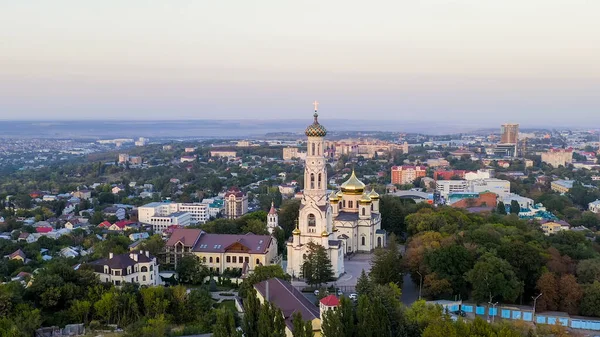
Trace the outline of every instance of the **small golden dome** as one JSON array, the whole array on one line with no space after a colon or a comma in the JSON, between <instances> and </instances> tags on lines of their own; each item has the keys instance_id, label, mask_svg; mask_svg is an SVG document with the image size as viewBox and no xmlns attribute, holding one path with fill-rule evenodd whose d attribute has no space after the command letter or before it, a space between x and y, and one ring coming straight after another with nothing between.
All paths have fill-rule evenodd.
<instances>
[{"instance_id":1,"label":"small golden dome","mask_svg":"<svg viewBox=\"0 0 600 337\"><path fill-rule=\"evenodd\" d=\"M300 228L295 228L297 229L294 229L292 233L294 234L292 235L300 235L301 233L299 229Z\"/></svg>"},{"instance_id":2,"label":"small golden dome","mask_svg":"<svg viewBox=\"0 0 600 337\"><path fill-rule=\"evenodd\" d=\"M375 200L379 199L380 196L373 188L369 194L370 199Z\"/></svg>"},{"instance_id":3,"label":"small golden dome","mask_svg":"<svg viewBox=\"0 0 600 337\"><path fill-rule=\"evenodd\" d=\"M340 186L343 193L346 193L354 195L358 195L363 193L364 192L365 184L358 179L355 174L354 170L353 170L350 178Z\"/></svg>"},{"instance_id":4,"label":"small golden dome","mask_svg":"<svg viewBox=\"0 0 600 337\"><path fill-rule=\"evenodd\" d=\"M370 204L372 201L368 194L364 192L359 201L360 204Z\"/></svg>"},{"instance_id":5,"label":"small golden dome","mask_svg":"<svg viewBox=\"0 0 600 337\"><path fill-rule=\"evenodd\" d=\"M337 192L336 195L338 198L342 198L343 197L343 193L341 190Z\"/></svg>"},{"instance_id":6,"label":"small golden dome","mask_svg":"<svg viewBox=\"0 0 600 337\"><path fill-rule=\"evenodd\" d=\"M323 231L321 234L322 237L328 237L329 235L330 234L326 232L328 231Z\"/></svg>"},{"instance_id":7,"label":"small golden dome","mask_svg":"<svg viewBox=\"0 0 600 337\"><path fill-rule=\"evenodd\" d=\"M329 196L329 200L332 201L338 201L339 199L339 198L335 191L332 191L330 195Z\"/></svg>"}]
</instances>

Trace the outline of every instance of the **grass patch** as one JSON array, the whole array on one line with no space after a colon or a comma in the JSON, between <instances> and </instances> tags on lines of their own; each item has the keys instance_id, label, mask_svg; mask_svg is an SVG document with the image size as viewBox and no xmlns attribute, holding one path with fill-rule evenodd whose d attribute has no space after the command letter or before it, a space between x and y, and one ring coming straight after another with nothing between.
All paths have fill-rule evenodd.
<instances>
[{"instance_id":1,"label":"grass patch","mask_svg":"<svg viewBox=\"0 0 600 337\"><path fill-rule=\"evenodd\" d=\"M217 304L217 308L225 308L230 310L233 312L237 312L237 311L234 300L223 300L222 302Z\"/></svg>"}]
</instances>

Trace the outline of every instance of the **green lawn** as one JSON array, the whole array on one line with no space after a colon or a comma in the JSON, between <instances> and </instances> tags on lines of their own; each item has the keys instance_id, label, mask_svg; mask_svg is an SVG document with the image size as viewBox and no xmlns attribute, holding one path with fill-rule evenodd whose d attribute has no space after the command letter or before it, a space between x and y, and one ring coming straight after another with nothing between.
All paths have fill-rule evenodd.
<instances>
[{"instance_id":1,"label":"green lawn","mask_svg":"<svg viewBox=\"0 0 600 337\"><path fill-rule=\"evenodd\" d=\"M218 308L227 308L233 312L237 312L236 306L235 305L234 300L223 300L222 302L218 304Z\"/></svg>"}]
</instances>

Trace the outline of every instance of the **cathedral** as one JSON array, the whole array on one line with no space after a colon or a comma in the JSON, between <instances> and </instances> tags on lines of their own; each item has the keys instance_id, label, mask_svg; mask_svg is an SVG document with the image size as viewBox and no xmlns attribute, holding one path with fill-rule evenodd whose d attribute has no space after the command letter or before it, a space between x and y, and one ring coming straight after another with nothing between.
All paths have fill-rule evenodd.
<instances>
[{"instance_id":1,"label":"cathedral","mask_svg":"<svg viewBox=\"0 0 600 337\"><path fill-rule=\"evenodd\" d=\"M307 153L305 162L304 187L297 224L291 239L287 243L287 273L296 277L300 275L306 252L305 244L311 241L320 244L326 249L332 265L335 279L339 277L344 273L344 256L356 252L370 252L376 247L386 246L386 233L381 228L381 216L379 212L379 196L374 190L367 192L364 184L358 179L353 171L349 179L342 184L340 191L327 192L327 174L324 141L327 131L318 121L317 106L315 101L314 122L306 128L305 133L307 137Z\"/></svg>"}]
</instances>

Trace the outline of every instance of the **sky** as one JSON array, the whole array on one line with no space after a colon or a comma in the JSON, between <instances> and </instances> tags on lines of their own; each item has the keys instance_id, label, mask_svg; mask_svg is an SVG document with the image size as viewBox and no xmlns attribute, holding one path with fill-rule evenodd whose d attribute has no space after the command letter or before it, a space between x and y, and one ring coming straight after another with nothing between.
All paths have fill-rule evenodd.
<instances>
[{"instance_id":1,"label":"sky","mask_svg":"<svg viewBox=\"0 0 600 337\"><path fill-rule=\"evenodd\" d=\"M166 1L138 0L50 0L28 1L0 0L0 119L32 120L111 119L297 119L312 115L312 102L318 99L321 118L457 122L494 125L503 122L587 125L600 122L600 1L590 0L427 0L363 1L348 0L292 1L272 0Z\"/></svg>"}]
</instances>

